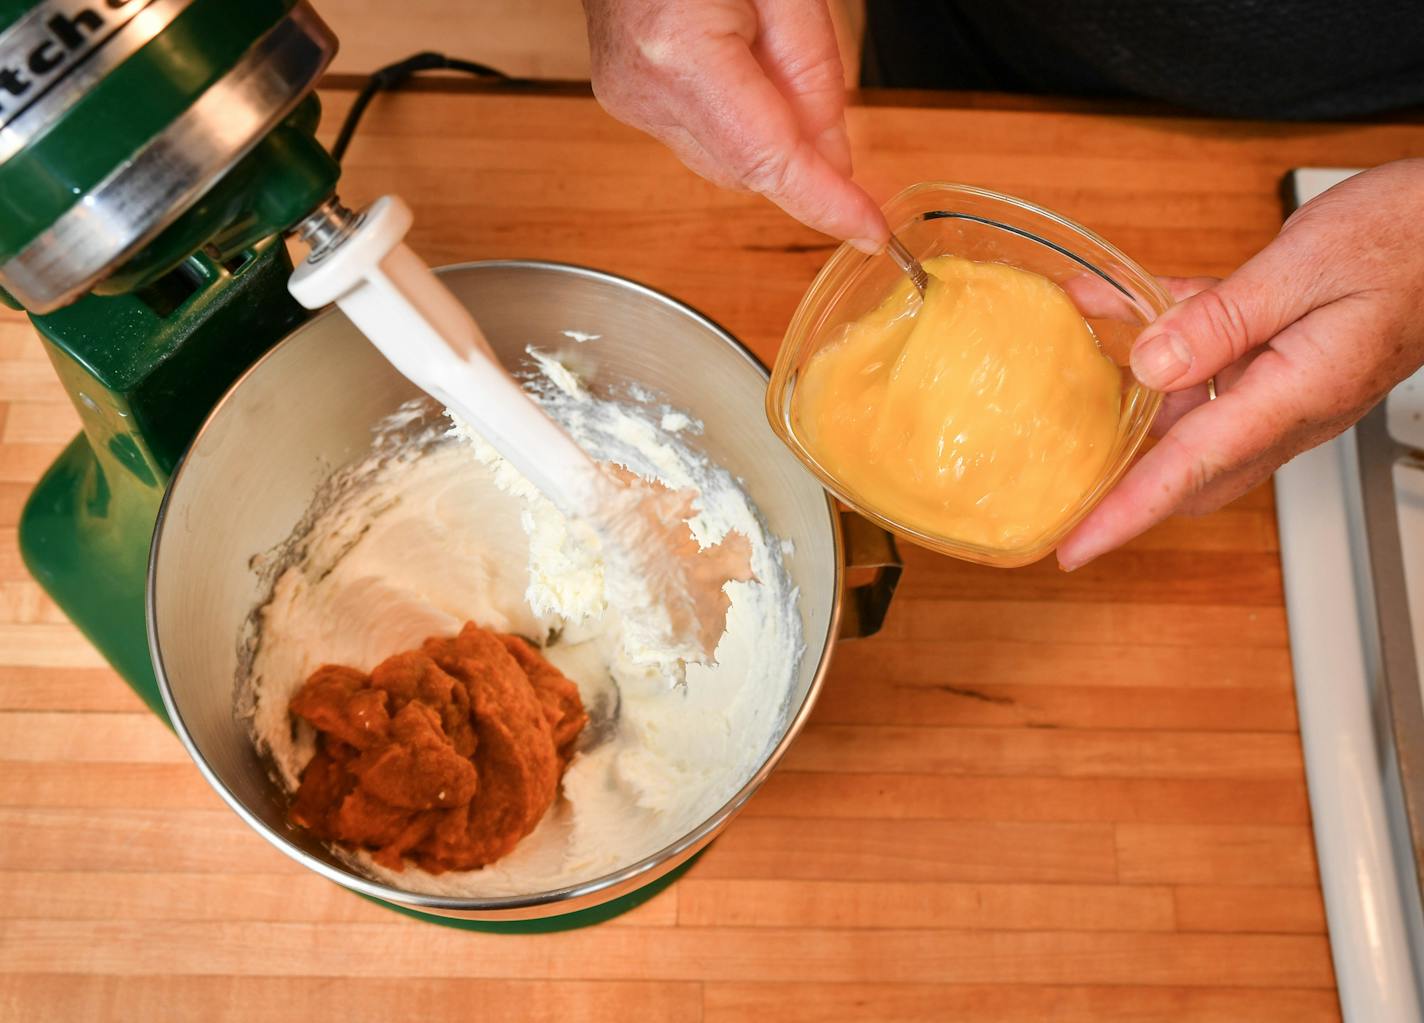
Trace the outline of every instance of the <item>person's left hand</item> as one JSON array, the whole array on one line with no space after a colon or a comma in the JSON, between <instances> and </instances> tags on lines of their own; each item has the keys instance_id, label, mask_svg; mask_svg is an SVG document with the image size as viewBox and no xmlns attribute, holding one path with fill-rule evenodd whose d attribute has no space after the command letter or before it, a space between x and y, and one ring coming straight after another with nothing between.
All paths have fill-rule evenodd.
<instances>
[{"instance_id":1,"label":"person's left hand","mask_svg":"<svg viewBox=\"0 0 1424 1023\"><path fill-rule=\"evenodd\" d=\"M1424 247L1418 239L1424 220L1424 159L1391 163L1353 177L1311 201L1290 217L1274 241L1225 280L1198 279L1167 282L1175 297L1183 300L1143 331L1132 351L1132 368L1140 382L1168 393L1154 430L1161 438L1057 549L1060 566L1070 571L1125 543L1175 512L1198 514L1215 510L1258 484L1291 457L1344 431L1424 362ZM1208 403L1205 382L1215 375L1219 399Z\"/></svg>"}]
</instances>

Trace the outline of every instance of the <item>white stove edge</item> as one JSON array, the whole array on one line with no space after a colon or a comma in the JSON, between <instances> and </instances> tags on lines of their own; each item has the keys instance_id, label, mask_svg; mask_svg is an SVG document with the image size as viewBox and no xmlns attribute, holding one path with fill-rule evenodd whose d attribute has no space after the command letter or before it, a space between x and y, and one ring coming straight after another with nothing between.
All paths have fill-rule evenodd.
<instances>
[{"instance_id":1,"label":"white stove edge","mask_svg":"<svg viewBox=\"0 0 1424 1023\"><path fill-rule=\"evenodd\" d=\"M1319 869L1341 1012L1349 1023L1421 1023L1424 986L1418 968L1424 948L1424 922L1385 696L1382 692L1378 628L1366 545L1354 429L1341 436L1295 459L1276 473L1276 509L1296 699ZM1296 208L1353 175L1361 168L1305 167L1292 171L1287 186ZM1391 419L1390 432L1399 437L1411 431Z\"/></svg>"},{"instance_id":2,"label":"white stove edge","mask_svg":"<svg viewBox=\"0 0 1424 1023\"><path fill-rule=\"evenodd\" d=\"M1346 1023L1420 1023L1424 1018L1415 950L1424 947L1420 909L1389 727L1377 688L1379 655L1367 554L1364 548L1354 430L1296 458L1274 476L1292 661L1317 855L1341 1007Z\"/></svg>"},{"instance_id":3,"label":"white stove edge","mask_svg":"<svg viewBox=\"0 0 1424 1023\"><path fill-rule=\"evenodd\" d=\"M1339 997L1346 1023L1422 1023L1424 1016L1419 951L1424 948L1424 926L1387 710L1379 685L1382 676L1373 590L1365 541L1354 430L1299 457L1277 472L1274 482L1293 670L1317 855ZM1360 168L1298 168L1288 182L1291 200L1297 207L1358 172Z\"/></svg>"}]
</instances>

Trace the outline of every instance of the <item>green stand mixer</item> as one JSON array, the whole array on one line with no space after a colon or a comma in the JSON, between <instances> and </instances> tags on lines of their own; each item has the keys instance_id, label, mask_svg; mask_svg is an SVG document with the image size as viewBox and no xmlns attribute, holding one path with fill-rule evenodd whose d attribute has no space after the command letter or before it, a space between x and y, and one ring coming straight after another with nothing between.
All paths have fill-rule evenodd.
<instances>
[{"instance_id":1,"label":"green stand mixer","mask_svg":"<svg viewBox=\"0 0 1424 1023\"><path fill-rule=\"evenodd\" d=\"M331 197L340 169L314 138L319 112L313 86L335 51L336 39L307 5L288 0L91 0L9 1L0 6L0 297L29 314L84 427L40 481L25 509L18 534L25 563L49 594L156 713L164 714L145 639L144 598L149 541L168 476L212 405L247 367L309 315L286 290L292 267L281 237Z\"/></svg>"},{"instance_id":2,"label":"green stand mixer","mask_svg":"<svg viewBox=\"0 0 1424 1023\"><path fill-rule=\"evenodd\" d=\"M376 257L410 255L399 242L410 216L399 200L384 200L358 217L334 200L339 165L314 138L320 111L313 87L337 48L334 35L306 3L288 0L0 0L0 300L28 313L84 428L45 473L24 508L18 538L25 563L41 585L155 713L167 719L146 642L145 592L150 542L167 483L190 440L218 399L257 359L311 315L289 292L294 270L283 237L296 231L313 246L308 264L333 253L365 225L366 238L309 276L307 306L337 300L359 324L359 308L344 303L370 267L355 266L378 232ZM549 920L491 924L427 916L442 923L494 930L546 930L597 922L653 895L665 881L583 914ZM415 313L387 330L440 319L442 288L412 300ZM429 270L410 256L405 283L417 293L434 282ZM472 331L462 344L480 345L478 330L461 310L439 333ZM519 389L503 375L491 386ZM422 372L401 368L419 384Z\"/></svg>"}]
</instances>

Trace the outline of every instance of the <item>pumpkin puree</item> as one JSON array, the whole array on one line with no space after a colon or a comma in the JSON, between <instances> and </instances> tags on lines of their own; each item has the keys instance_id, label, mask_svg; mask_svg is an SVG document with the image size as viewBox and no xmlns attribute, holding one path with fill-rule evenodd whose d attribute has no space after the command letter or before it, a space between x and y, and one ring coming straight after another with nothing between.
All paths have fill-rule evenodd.
<instances>
[{"instance_id":1,"label":"pumpkin puree","mask_svg":"<svg viewBox=\"0 0 1424 1023\"><path fill-rule=\"evenodd\" d=\"M317 752L304 771L290 811L291 819L324 840L370 850L376 862L398 871L408 861L432 873L480 868L506 855L535 827L556 798L561 777L587 718L576 686L520 637L496 634L469 622L455 638L429 637L419 649L395 654L367 674L349 667L326 665L315 671L289 703L290 712L318 730Z\"/></svg>"}]
</instances>

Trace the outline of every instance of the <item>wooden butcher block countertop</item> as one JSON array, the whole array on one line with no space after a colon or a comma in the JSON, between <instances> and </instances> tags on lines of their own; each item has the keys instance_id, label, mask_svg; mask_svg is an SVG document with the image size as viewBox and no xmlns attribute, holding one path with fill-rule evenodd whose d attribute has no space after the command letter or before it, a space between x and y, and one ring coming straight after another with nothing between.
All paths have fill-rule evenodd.
<instances>
[{"instance_id":1,"label":"wooden butcher block countertop","mask_svg":"<svg viewBox=\"0 0 1424 1023\"><path fill-rule=\"evenodd\" d=\"M0 319L0 525L6 531L0 588L0 1019L369 1020L413 1019L610 1021L1055 1020L1327 1021L1338 1018L1297 730L1272 494L1265 486L1211 517L1170 522L1089 568L1066 576L1050 561L1014 572L979 568L905 546L906 574L882 635L841 646L811 722L759 796L683 879L629 915L593 929L528 937L466 933L404 918L333 886L272 849L218 800L180 747L29 580L16 552L14 529L27 490L77 427L63 392L22 319ZM758 198L721 192L693 177L657 144L611 121L587 96L498 94L446 88L378 98L348 155L342 196L353 205L396 191L416 208L415 247L434 263L501 257L547 258L596 266L658 287L714 317L769 362L798 299L832 247ZM1162 275L1224 274L1269 240L1281 221L1278 180L1293 165L1366 165L1424 152L1424 126L1278 126L959 100L917 109L868 101L850 112L860 181L880 200L919 179L960 180L1020 195L1082 221ZM327 89L327 137L353 93Z\"/></svg>"}]
</instances>

